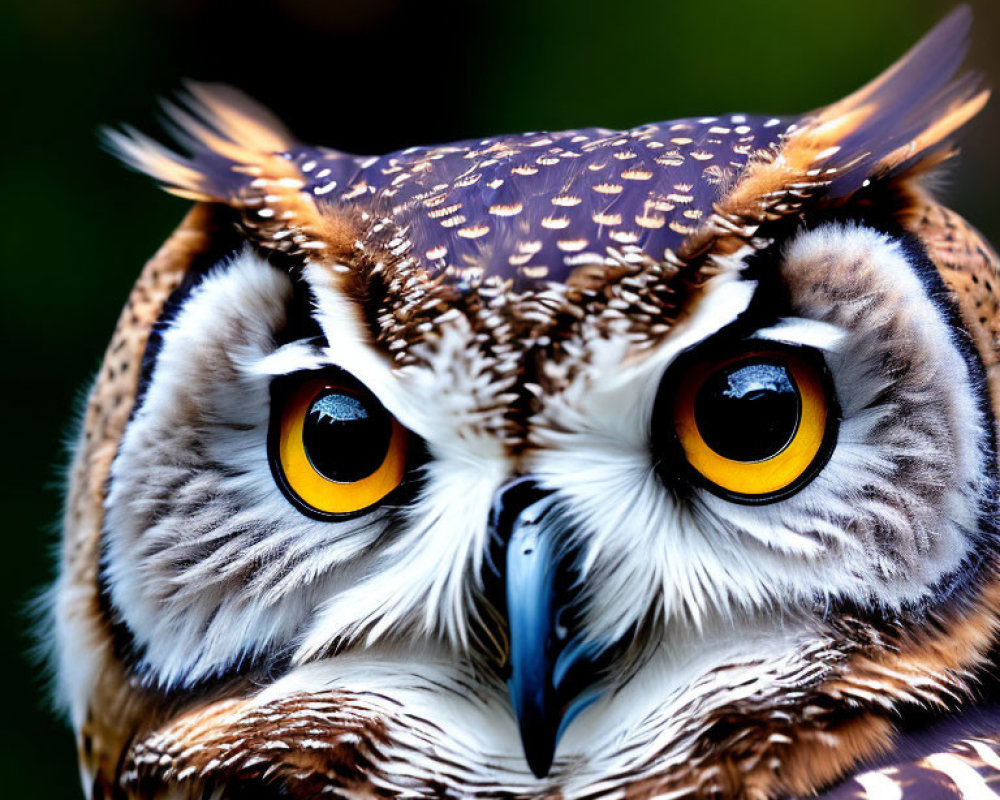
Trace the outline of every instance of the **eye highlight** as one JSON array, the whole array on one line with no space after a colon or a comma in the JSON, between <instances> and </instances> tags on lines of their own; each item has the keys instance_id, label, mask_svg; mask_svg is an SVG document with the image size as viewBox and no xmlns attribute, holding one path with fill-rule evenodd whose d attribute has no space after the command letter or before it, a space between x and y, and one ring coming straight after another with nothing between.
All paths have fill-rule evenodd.
<instances>
[{"instance_id":1,"label":"eye highlight","mask_svg":"<svg viewBox=\"0 0 1000 800\"><path fill-rule=\"evenodd\" d=\"M272 415L269 447L272 472L285 494L299 509L312 516L326 518L355 514L376 505L401 484L406 470L408 433L367 389L347 374L334 374L297 380L293 378L278 382L272 393Z\"/></svg>"},{"instance_id":2,"label":"eye highlight","mask_svg":"<svg viewBox=\"0 0 1000 800\"><path fill-rule=\"evenodd\" d=\"M829 458L836 437L837 411L831 385L821 362L794 348L775 347L763 344L717 358L700 358L687 363L674 384L672 415L677 440L685 458L705 486L717 494L736 502L757 503L777 501L799 490L815 476Z\"/></svg>"}]
</instances>

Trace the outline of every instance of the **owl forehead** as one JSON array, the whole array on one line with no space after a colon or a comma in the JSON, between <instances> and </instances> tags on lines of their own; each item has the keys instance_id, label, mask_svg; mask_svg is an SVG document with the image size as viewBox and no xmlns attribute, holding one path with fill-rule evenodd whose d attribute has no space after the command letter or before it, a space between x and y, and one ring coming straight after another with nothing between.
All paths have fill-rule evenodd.
<instances>
[{"instance_id":1,"label":"owl forehead","mask_svg":"<svg viewBox=\"0 0 1000 800\"><path fill-rule=\"evenodd\" d=\"M753 153L777 148L790 123L776 117L750 117L739 114L650 124L624 131L593 128L552 133L531 133L409 149L368 159L302 146L286 153L306 182L303 190L329 211L354 208L390 223L396 232L394 248L407 250L430 278L462 288L499 280L518 288L564 282L581 266L607 264L610 251L659 261L677 249L745 170Z\"/></svg>"}]
</instances>

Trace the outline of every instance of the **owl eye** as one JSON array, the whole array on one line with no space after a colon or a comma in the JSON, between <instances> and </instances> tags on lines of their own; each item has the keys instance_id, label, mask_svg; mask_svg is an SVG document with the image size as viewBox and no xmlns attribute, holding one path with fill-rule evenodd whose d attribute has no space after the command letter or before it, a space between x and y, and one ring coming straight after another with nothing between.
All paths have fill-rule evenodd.
<instances>
[{"instance_id":1,"label":"owl eye","mask_svg":"<svg viewBox=\"0 0 1000 800\"><path fill-rule=\"evenodd\" d=\"M685 367L677 381L672 410L676 437L687 461L705 486L714 492L735 502L760 503L782 499L800 489L818 473L830 455L836 436L837 412L830 382L821 361L792 348L762 347L719 358L699 359Z\"/></svg>"},{"instance_id":2,"label":"owl eye","mask_svg":"<svg viewBox=\"0 0 1000 800\"><path fill-rule=\"evenodd\" d=\"M297 380L293 377L276 383L272 396L272 416L269 448L272 471L285 494L299 509L312 516L323 518L354 514L372 507L388 496L402 482L406 469L408 433L366 388L348 375L339 374Z\"/></svg>"}]
</instances>

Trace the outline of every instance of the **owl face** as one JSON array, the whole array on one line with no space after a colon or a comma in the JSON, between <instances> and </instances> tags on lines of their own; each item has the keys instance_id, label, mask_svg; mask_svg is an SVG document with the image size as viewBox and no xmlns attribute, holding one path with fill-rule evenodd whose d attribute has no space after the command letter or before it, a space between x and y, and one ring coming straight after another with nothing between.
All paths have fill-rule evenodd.
<instances>
[{"instance_id":1,"label":"owl face","mask_svg":"<svg viewBox=\"0 0 1000 800\"><path fill-rule=\"evenodd\" d=\"M195 87L195 112L173 112L196 144L192 158L175 157L138 137L115 140L124 158L201 203L202 221L166 288L133 352L134 395L110 453L99 518L90 656L65 644L63 678L83 740L132 741L114 780L142 796L166 785L194 790L383 791L429 796L591 796L758 784L771 793L820 786L888 736L885 712L954 689L932 622L977 610L993 534L995 451L986 358L928 225L937 212L913 177L982 100L960 81L908 96L918 56L855 96L804 120L734 117L683 120L621 132L591 130L486 140L361 159L293 144L276 124L227 95ZM811 784L796 784L795 757L837 750ZM954 18L919 48L944 47L962 31ZM986 632L952 654L961 663L978 660ZM66 601L64 640L83 638ZM737 763L739 779L721 776L719 762ZM81 581L67 569L62 594Z\"/></svg>"},{"instance_id":2,"label":"owl face","mask_svg":"<svg viewBox=\"0 0 1000 800\"><path fill-rule=\"evenodd\" d=\"M790 658L829 607L848 602L892 614L927 597L974 549L987 474L988 432L968 362L902 245L881 232L854 224L824 226L799 234L753 273L736 257L706 283L699 301L659 341L639 343L587 329L564 340L562 356L548 360L545 346L524 347L541 391L514 445L510 412L529 391L506 362L483 354L478 327L464 313L451 313L411 343L413 362L397 369L370 340L354 301L322 268L308 269L297 282L250 251L239 251L208 270L164 327L158 359L110 473L106 578L111 601L135 639L136 666L144 680L163 688L190 687L252 664L272 669L368 652L381 667L390 652L406 676L424 673L424 650L454 674L456 702L465 703L459 679L481 682L502 714L506 705L500 668L517 639L502 647L501 608L516 612L529 643L562 614L577 619L565 645L596 657L626 645L626 652L593 672L604 698L586 712L597 727L634 724L634 718L615 720L620 691L641 672L751 656L732 632L749 629ZM521 551L509 549L533 505L508 487L517 478L535 485L528 499L547 498ZM646 712L666 705L678 687L668 683ZM778 278L788 298L761 297ZM512 736L504 752L513 758L520 743Z\"/></svg>"}]
</instances>

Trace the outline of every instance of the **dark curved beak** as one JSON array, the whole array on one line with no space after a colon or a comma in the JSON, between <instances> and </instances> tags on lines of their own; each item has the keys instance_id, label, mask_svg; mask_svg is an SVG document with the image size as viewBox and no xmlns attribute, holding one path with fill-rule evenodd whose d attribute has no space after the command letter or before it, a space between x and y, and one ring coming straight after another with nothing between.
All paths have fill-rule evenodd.
<instances>
[{"instance_id":1,"label":"dark curved beak","mask_svg":"<svg viewBox=\"0 0 1000 800\"><path fill-rule=\"evenodd\" d=\"M568 522L553 494L540 489L532 478L521 478L499 489L494 499L490 529L504 552L501 570L509 629L508 686L528 765L539 779L548 774L559 739L571 720L598 696L594 686L599 658L604 648L587 643L575 630L579 608L574 601L579 589Z\"/></svg>"}]
</instances>

